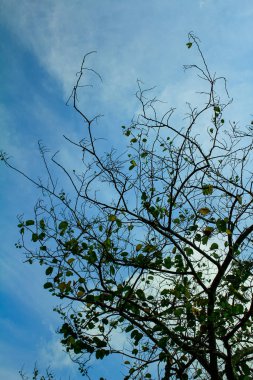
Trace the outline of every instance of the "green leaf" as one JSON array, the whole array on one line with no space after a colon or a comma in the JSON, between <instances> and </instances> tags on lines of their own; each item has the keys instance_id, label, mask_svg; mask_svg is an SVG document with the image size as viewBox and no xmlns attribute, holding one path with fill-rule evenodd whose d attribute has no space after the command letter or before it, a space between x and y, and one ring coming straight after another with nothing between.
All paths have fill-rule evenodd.
<instances>
[{"instance_id":1,"label":"green leaf","mask_svg":"<svg viewBox=\"0 0 253 380\"><path fill-rule=\"evenodd\" d=\"M174 314L176 317L180 317L184 312L182 308L179 308L174 310Z\"/></svg>"},{"instance_id":2,"label":"green leaf","mask_svg":"<svg viewBox=\"0 0 253 380\"><path fill-rule=\"evenodd\" d=\"M202 373L202 369L198 368L200 369L197 369L195 374L193 378L196 379L199 377L200 377L200 376Z\"/></svg>"},{"instance_id":3,"label":"green leaf","mask_svg":"<svg viewBox=\"0 0 253 380\"><path fill-rule=\"evenodd\" d=\"M187 48L190 49L192 47L193 43L191 42L187 42L189 43L186 43Z\"/></svg>"},{"instance_id":4,"label":"green leaf","mask_svg":"<svg viewBox=\"0 0 253 380\"><path fill-rule=\"evenodd\" d=\"M218 106L214 106L214 112L217 114L219 114L221 111L220 107Z\"/></svg>"},{"instance_id":5,"label":"green leaf","mask_svg":"<svg viewBox=\"0 0 253 380\"><path fill-rule=\"evenodd\" d=\"M201 240L202 244L205 245L207 244L209 237L207 236L203 236Z\"/></svg>"},{"instance_id":6,"label":"green leaf","mask_svg":"<svg viewBox=\"0 0 253 380\"><path fill-rule=\"evenodd\" d=\"M122 226L122 224L121 220L117 219L116 218L116 223L119 228L123 227Z\"/></svg>"},{"instance_id":7,"label":"green leaf","mask_svg":"<svg viewBox=\"0 0 253 380\"><path fill-rule=\"evenodd\" d=\"M68 222L67 221L63 221L61 223L60 221L58 228L59 226L59 229L63 230L67 230L66 229L68 226Z\"/></svg>"},{"instance_id":8,"label":"green leaf","mask_svg":"<svg viewBox=\"0 0 253 380\"><path fill-rule=\"evenodd\" d=\"M149 244L147 244L143 250L143 252L147 252L148 253L153 252L158 248L156 246Z\"/></svg>"},{"instance_id":9,"label":"green leaf","mask_svg":"<svg viewBox=\"0 0 253 380\"><path fill-rule=\"evenodd\" d=\"M93 264L95 264L97 261L97 256L95 252L93 251L89 251L87 257L87 259L88 263Z\"/></svg>"},{"instance_id":10,"label":"green leaf","mask_svg":"<svg viewBox=\"0 0 253 380\"><path fill-rule=\"evenodd\" d=\"M77 342L76 340L73 346L74 352L75 354L79 354L86 348L82 341L81 340L77 340Z\"/></svg>"},{"instance_id":11,"label":"green leaf","mask_svg":"<svg viewBox=\"0 0 253 380\"><path fill-rule=\"evenodd\" d=\"M136 347L141 339L142 339L143 335L143 334L139 332L139 331L135 329L136 330L133 330L131 334L131 338L135 340L134 343L134 344Z\"/></svg>"},{"instance_id":12,"label":"green leaf","mask_svg":"<svg viewBox=\"0 0 253 380\"><path fill-rule=\"evenodd\" d=\"M53 284L50 282L46 282L48 283L45 283L43 287L45 288L43 289L48 289L53 287Z\"/></svg>"},{"instance_id":13,"label":"green leaf","mask_svg":"<svg viewBox=\"0 0 253 380\"><path fill-rule=\"evenodd\" d=\"M62 293L66 288L66 286L67 286L65 282L63 282L59 284L58 287Z\"/></svg>"},{"instance_id":14,"label":"green leaf","mask_svg":"<svg viewBox=\"0 0 253 380\"><path fill-rule=\"evenodd\" d=\"M136 246L136 250L137 252L141 250L142 246L142 244L137 244Z\"/></svg>"},{"instance_id":15,"label":"green leaf","mask_svg":"<svg viewBox=\"0 0 253 380\"><path fill-rule=\"evenodd\" d=\"M48 267L45 272L45 273L47 276L51 275L53 271L53 267Z\"/></svg>"},{"instance_id":16,"label":"green leaf","mask_svg":"<svg viewBox=\"0 0 253 380\"><path fill-rule=\"evenodd\" d=\"M237 195L236 197L240 205L242 205L242 196Z\"/></svg>"},{"instance_id":17,"label":"green leaf","mask_svg":"<svg viewBox=\"0 0 253 380\"><path fill-rule=\"evenodd\" d=\"M162 337L158 342L158 346L161 348L165 348L167 345L168 341L168 337Z\"/></svg>"},{"instance_id":18,"label":"green leaf","mask_svg":"<svg viewBox=\"0 0 253 380\"><path fill-rule=\"evenodd\" d=\"M204 185L202 188L203 195L211 195L213 192L213 186L211 185Z\"/></svg>"},{"instance_id":19,"label":"green leaf","mask_svg":"<svg viewBox=\"0 0 253 380\"><path fill-rule=\"evenodd\" d=\"M129 170L133 170L137 165L135 161L133 160L131 160L131 164L129 168Z\"/></svg>"},{"instance_id":20,"label":"green leaf","mask_svg":"<svg viewBox=\"0 0 253 380\"><path fill-rule=\"evenodd\" d=\"M39 238L38 234L34 233L32 233L32 240L33 242L37 242L39 239Z\"/></svg>"},{"instance_id":21,"label":"green leaf","mask_svg":"<svg viewBox=\"0 0 253 380\"><path fill-rule=\"evenodd\" d=\"M170 269L172 266L172 261L170 257L166 257L164 260L164 266L168 269Z\"/></svg>"},{"instance_id":22,"label":"green leaf","mask_svg":"<svg viewBox=\"0 0 253 380\"><path fill-rule=\"evenodd\" d=\"M100 349L96 351L96 355L95 353L97 359L103 359L104 357L109 355L109 351L108 350Z\"/></svg>"},{"instance_id":23,"label":"green leaf","mask_svg":"<svg viewBox=\"0 0 253 380\"><path fill-rule=\"evenodd\" d=\"M94 336L93 339L93 343L95 343L97 347L98 348L102 348L107 346L106 342L102 340L96 336Z\"/></svg>"},{"instance_id":24,"label":"green leaf","mask_svg":"<svg viewBox=\"0 0 253 380\"><path fill-rule=\"evenodd\" d=\"M85 302L88 303L93 303L94 301L94 295L90 294L88 294L85 298Z\"/></svg>"},{"instance_id":25,"label":"green leaf","mask_svg":"<svg viewBox=\"0 0 253 380\"><path fill-rule=\"evenodd\" d=\"M184 251L185 251L188 256L192 255L193 253L193 249L189 247L185 247Z\"/></svg>"},{"instance_id":26,"label":"green leaf","mask_svg":"<svg viewBox=\"0 0 253 380\"><path fill-rule=\"evenodd\" d=\"M34 225L34 220L27 220L25 223L26 226L29 226Z\"/></svg>"},{"instance_id":27,"label":"green leaf","mask_svg":"<svg viewBox=\"0 0 253 380\"><path fill-rule=\"evenodd\" d=\"M198 213L199 213L204 216L208 215L210 213L210 209L206 207L202 208L201 207L198 211Z\"/></svg>"},{"instance_id":28,"label":"green leaf","mask_svg":"<svg viewBox=\"0 0 253 380\"><path fill-rule=\"evenodd\" d=\"M219 248L218 244L216 243L212 243L210 247L210 250L215 250Z\"/></svg>"},{"instance_id":29,"label":"green leaf","mask_svg":"<svg viewBox=\"0 0 253 380\"><path fill-rule=\"evenodd\" d=\"M126 333L127 331L127 333L133 330L134 326L132 325L128 325L125 330Z\"/></svg>"},{"instance_id":30,"label":"green leaf","mask_svg":"<svg viewBox=\"0 0 253 380\"><path fill-rule=\"evenodd\" d=\"M195 236L195 240L199 242L201 241L201 234L197 233Z\"/></svg>"},{"instance_id":31,"label":"green leaf","mask_svg":"<svg viewBox=\"0 0 253 380\"><path fill-rule=\"evenodd\" d=\"M44 232L41 232L38 236L39 241L40 240L43 240L45 237L46 236Z\"/></svg>"},{"instance_id":32,"label":"green leaf","mask_svg":"<svg viewBox=\"0 0 253 380\"><path fill-rule=\"evenodd\" d=\"M227 227L226 226L226 221L222 219L218 219L216 222L216 226L217 226L218 230L221 234L221 232L226 232Z\"/></svg>"},{"instance_id":33,"label":"green leaf","mask_svg":"<svg viewBox=\"0 0 253 380\"><path fill-rule=\"evenodd\" d=\"M117 216L112 214L108 216L108 221L114 222L114 220L115 222L117 218L115 217Z\"/></svg>"},{"instance_id":34,"label":"green leaf","mask_svg":"<svg viewBox=\"0 0 253 380\"><path fill-rule=\"evenodd\" d=\"M144 291L141 289L137 289L136 294L137 295L139 299L144 300L146 299Z\"/></svg>"},{"instance_id":35,"label":"green leaf","mask_svg":"<svg viewBox=\"0 0 253 380\"><path fill-rule=\"evenodd\" d=\"M45 223L43 219L41 220L40 220L39 224L41 229L43 229L44 231L45 227Z\"/></svg>"}]
</instances>

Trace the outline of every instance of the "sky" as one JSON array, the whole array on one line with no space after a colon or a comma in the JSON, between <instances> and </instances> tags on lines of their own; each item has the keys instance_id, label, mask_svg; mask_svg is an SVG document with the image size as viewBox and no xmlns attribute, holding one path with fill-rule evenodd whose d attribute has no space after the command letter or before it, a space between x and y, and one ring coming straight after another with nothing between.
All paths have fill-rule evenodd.
<instances>
[{"instance_id":1,"label":"sky","mask_svg":"<svg viewBox=\"0 0 253 380\"><path fill-rule=\"evenodd\" d=\"M45 177L38 149L38 140L42 141L51 153L58 151L60 160L69 168L77 167L78 155L64 140L63 134L78 141L85 136L84 126L76 113L65 104L71 91L84 54L93 51L98 52L89 56L88 65L102 76L102 83L95 77L89 77L86 83L94 86L84 88L81 105L89 115L104 114L97 126L97 133L108 140L104 146L117 146L119 150L122 142L121 125L128 125L139 107L135 97L138 78L148 87L157 86L155 91L158 97L177 109L179 117L183 118L186 101L194 102L199 85L193 73L184 72L183 65L198 62L196 51L186 48L187 34L192 31L201 39L201 46L211 71L227 78L229 94L234 100L230 110L230 118L243 124L252 119L253 79L253 4L251 0L132 0L125 1L121 0L0 0L0 70L1 74L0 99L0 150L6 151L16 166L34 178ZM51 366L57 376L66 379L78 380L82 378L77 369L62 350L56 330L60 323L59 317L52 310L57 303L43 287L44 273L43 268L24 264L24 255L14 247L18 239L17 215L32 216L34 204L40 192L23 178L0 164L0 379L17 380L19 371L22 367L29 373L36 361L40 368ZM92 380L96 380L103 376L110 380L119 378L115 368L110 360L104 364L100 362L95 364L91 372Z\"/></svg>"}]
</instances>

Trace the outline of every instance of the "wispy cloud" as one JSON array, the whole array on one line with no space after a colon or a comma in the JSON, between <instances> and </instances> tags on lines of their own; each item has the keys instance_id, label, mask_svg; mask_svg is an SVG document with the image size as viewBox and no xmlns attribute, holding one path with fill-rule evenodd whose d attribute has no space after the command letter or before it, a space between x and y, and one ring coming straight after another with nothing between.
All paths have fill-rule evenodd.
<instances>
[{"instance_id":1,"label":"wispy cloud","mask_svg":"<svg viewBox=\"0 0 253 380\"><path fill-rule=\"evenodd\" d=\"M60 336L56 333L54 328L52 326L50 329L50 339L46 341L42 339L39 343L39 356L38 360L41 366L45 368L45 367L49 366L53 369L73 369L73 363L68 354L64 350L63 346L60 342Z\"/></svg>"}]
</instances>

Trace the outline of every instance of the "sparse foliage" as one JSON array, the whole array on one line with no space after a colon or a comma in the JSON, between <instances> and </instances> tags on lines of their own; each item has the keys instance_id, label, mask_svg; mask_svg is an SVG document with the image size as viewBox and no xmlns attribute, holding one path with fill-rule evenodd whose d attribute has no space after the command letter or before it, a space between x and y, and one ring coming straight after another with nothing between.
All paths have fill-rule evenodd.
<instances>
[{"instance_id":1,"label":"sparse foliage","mask_svg":"<svg viewBox=\"0 0 253 380\"><path fill-rule=\"evenodd\" d=\"M85 56L70 100L85 124L87 137L79 142L68 141L83 154L81 165L71 173L54 156L51 161L60 168L72 187L72 192L59 189L51 173L44 149L40 144L40 149L50 181L46 184L32 179L42 190L43 198L37 202L34 219L19 221L21 239L17 246L26 250L27 260L31 263L38 261L44 266L47 279L44 286L50 293L69 303L58 309L63 321L60 331L63 344L79 363L84 372L90 358L102 359L110 355L124 356L125 374L123 379L251 379L253 375L253 351L252 318L253 313L252 270L253 193L252 156L253 135L251 125L242 128L225 117L227 107L231 102L227 94L225 80L210 73L197 39L191 33L187 47L192 50L196 47L202 63L185 67L196 71L206 88L200 95L203 104L194 108L189 105L187 116L181 122L173 121L175 110L171 108L161 116L159 112L159 104L139 82L137 96L141 110L129 126L122 126L123 134L129 141L127 154L113 150L102 155L98 152L94 129L96 118L89 118L78 106L77 96L87 69ZM225 84L222 98L216 91L220 83ZM3 155L6 165L17 170ZM122 347L116 341L121 333Z\"/></svg>"},{"instance_id":2,"label":"sparse foliage","mask_svg":"<svg viewBox=\"0 0 253 380\"><path fill-rule=\"evenodd\" d=\"M36 365L35 365L33 370L32 377L30 377L25 373L23 369L19 371L20 377L23 380L31 380L29 379L36 380L56 380L56 379L53 373L50 369L47 369L45 375L42 375Z\"/></svg>"}]
</instances>

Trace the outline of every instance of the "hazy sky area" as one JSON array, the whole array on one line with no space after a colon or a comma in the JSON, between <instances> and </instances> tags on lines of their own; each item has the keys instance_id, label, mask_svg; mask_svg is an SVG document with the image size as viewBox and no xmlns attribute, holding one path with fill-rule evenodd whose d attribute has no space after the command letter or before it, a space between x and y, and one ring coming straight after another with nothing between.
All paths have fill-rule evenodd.
<instances>
[{"instance_id":1,"label":"hazy sky area","mask_svg":"<svg viewBox=\"0 0 253 380\"><path fill-rule=\"evenodd\" d=\"M84 137L86 132L81 120L71 107L65 105L75 80L84 53L96 50L97 54L89 56L88 65L100 73L103 79L103 84L95 77L89 77L88 82L95 87L84 87L81 105L90 116L100 112L104 117L97 123L97 134L107 138L104 148L114 146L120 150L122 142L121 125L130 123L132 116L138 111L138 104L134 95L137 89L136 79L141 79L147 87L157 86L155 93L162 100L168 102L168 107L175 106L178 110L176 121L183 120L186 101L194 102L201 88L193 73L183 71L183 65L198 62L197 51L186 47L188 32L192 31L201 39L201 46L212 71L227 78L229 92L234 101L228 114L231 119L246 124L253 116L253 0L52 0L0 0L0 148L10 155L16 166L35 178L45 176L38 151L38 139L53 153L60 149L59 158L70 169L78 167L78 155L63 138L63 134L77 141ZM0 379L18 380L18 372L22 366L30 373L36 361L41 369L50 365L56 375L66 380L71 376L72 380L83 378L64 352L55 331L60 324L60 318L52 309L57 303L43 287L44 269L34 265L23 264L24 258L21 251L15 248L15 243L18 239L17 216L24 213L27 219L31 218L34 204L40 192L23 178L0 165ZM99 361L91 372L91 380L97 380L102 376L109 380L117 380L118 367L111 361Z\"/></svg>"}]
</instances>

